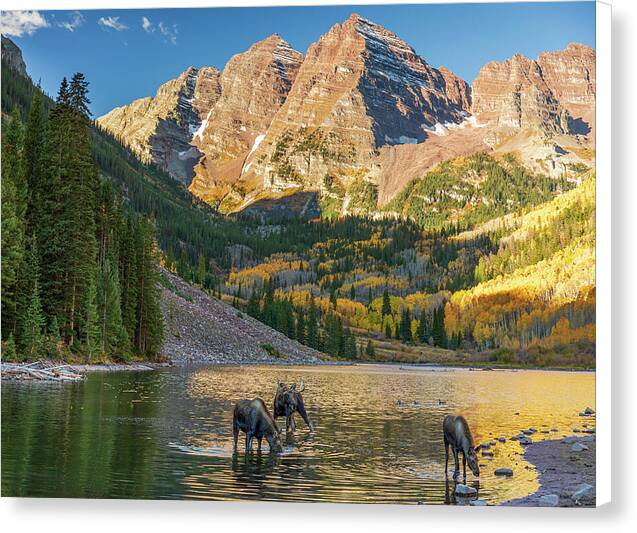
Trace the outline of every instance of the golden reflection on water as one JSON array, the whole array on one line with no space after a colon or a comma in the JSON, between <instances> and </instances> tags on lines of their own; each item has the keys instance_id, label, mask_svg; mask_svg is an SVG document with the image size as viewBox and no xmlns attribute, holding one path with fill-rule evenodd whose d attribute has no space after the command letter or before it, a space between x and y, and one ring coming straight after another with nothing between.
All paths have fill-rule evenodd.
<instances>
[{"instance_id":1,"label":"golden reflection on water","mask_svg":"<svg viewBox=\"0 0 637 533\"><path fill-rule=\"evenodd\" d=\"M185 473L181 481L184 492L181 497L224 499L259 499L293 501L432 503L454 503L453 484L445 484L441 423L446 414L462 414L468 419L476 444L495 440L494 457L480 457L481 473L478 481L469 471L466 482L478 488L480 498L495 503L527 495L538 489L537 473L522 457L522 445L508 439L522 430L533 427L538 430L531 438L535 441L571 435L575 428L594 427L594 418L582 418L577 415L588 406L594 408L594 373L536 371L472 371L463 369L419 368L384 365L358 365L331 367L216 367L198 368L186 375L186 395L199 406L206 406L206 412L181 431L178 441L171 444L175 452L207 459L209 463ZM294 382L302 378L306 384L305 403L316 430L312 435L297 417L297 433L287 441L284 454L279 457L268 454L232 454L231 415L233 403L242 398L262 397L270 406L277 381ZM513 468L513 478L498 478L492 473L499 467ZM500 435L508 437L505 443L496 442Z\"/></svg>"}]
</instances>

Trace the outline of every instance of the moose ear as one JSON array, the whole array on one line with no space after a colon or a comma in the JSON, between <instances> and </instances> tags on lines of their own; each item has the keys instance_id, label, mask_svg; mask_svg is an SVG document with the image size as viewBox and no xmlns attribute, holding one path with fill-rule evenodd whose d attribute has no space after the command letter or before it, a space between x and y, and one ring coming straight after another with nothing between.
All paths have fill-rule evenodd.
<instances>
[{"instance_id":1,"label":"moose ear","mask_svg":"<svg viewBox=\"0 0 637 533\"><path fill-rule=\"evenodd\" d=\"M474 450L476 453L481 449L481 445L477 445L474 449Z\"/></svg>"}]
</instances>

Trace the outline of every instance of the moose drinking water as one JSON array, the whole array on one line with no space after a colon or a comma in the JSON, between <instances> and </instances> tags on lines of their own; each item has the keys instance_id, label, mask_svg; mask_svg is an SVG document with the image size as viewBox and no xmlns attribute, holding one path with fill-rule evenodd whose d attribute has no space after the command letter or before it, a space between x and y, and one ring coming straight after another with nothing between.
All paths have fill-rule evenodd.
<instances>
[{"instance_id":1,"label":"moose drinking water","mask_svg":"<svg viewBox=\"0 0 637 533\"><path fill-rule=\"evenodd\" d=\"M445 475L447 475L447 471L449 455L449 447L451 446L454 457L455 467L453 476L454 482L459 477L459 453L462 452L463 456L463 473L465 483L466 481L466 465L468 461L471 470L477 478L480 474L476 453L480 447L475 447L473 439L467 422L464 417L449 415L444 418L443 425L443 435L445 447Z\"/></svg>"},{"instance_id":2,"label":"moose drinking water","mask_svg":"<svg viewBox=\"0 0 637 533\"><path fill-rule=\"evenodd\" d=\"M286 416L286 432L290 431L294 432L296 428L294 418L294 413L298 412L312 432L315 429L307 414L301 393L306 388L302 380L298 389L296 383L289 387L285 384L279 381L273 404L275 418L282 416Z\"/></svg>"},{"instance_id":3,"label":"moose drinking water","mask_svg":"<svg viewBox=\"0 0 637 533\"><path fill-rule=\"evenodd\" d=\"M246 435L246 452L251 451L252 447L252 440L256 437L258 441L258 450L261 451L262 439L265 437L268 442L271 452L279 453L282 452L282 445L280 435L280 431L268 410L264 402L261 398L256 398L252 400L243 399L237 402L234 409L233 418L233 426L234 450L237 451L237 443L239 431L243 431Z\"/></svg>"}]
</instances>

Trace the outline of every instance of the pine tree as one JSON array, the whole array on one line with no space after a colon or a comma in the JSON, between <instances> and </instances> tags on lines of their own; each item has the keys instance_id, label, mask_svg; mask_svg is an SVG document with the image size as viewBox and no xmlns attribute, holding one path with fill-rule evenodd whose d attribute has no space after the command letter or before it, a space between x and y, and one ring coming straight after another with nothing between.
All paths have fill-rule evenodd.
<instances>
[{"instance_id":1,"label":"pine tree","mask_svg":"<svg viewBox=\"0 0 637 533\"><path fill-rule=\"evenodd\" d=\"M365 355L370 359L374 359L375 357L375 352L374 347L370 339L368 342L365 351Z\"/></svg>"},{"instance_id":2,"label":"pine tree","mask_svg":"<svg viewBox=\"0 0 637 533\"><path fill-rule=\"evenodd\" d=\"M21 324L21 329L20 340L21 344L20 351L26 360L38 357L42 349L42 332L44 321L40 300L38 283L36 281L31 294L30 300Z\"/></svg>"},{"instance_id":3,"label":"pine tree","mask_svg":"<svg viewBox=\"0 0 637 533\"><path fill-rule=\"evenodd\" d=\"M315 349L319 349L318 313L313 296L311 296L310 301L307 318L307 344L311 347Z\"/></svg>"},{"instance_id":4,"label":"pine tree","mask_svg":"<svg viewBox=\"0 0 637 533\"><path fill-rule=\"evenodd\" d=\"M104 353L114 353L118 355L123 355L127 348L127 334L123 325L121 311L120 289L117 269L113 265L110 259L107 259L103 269L99 273L99 277L97 287L97 307L101 345L101 351Z\"/></svg>"},{"instance_id":5,"label":"pine tree","mask_svg":"<svg viewBox=\"0 0 637 533\"><path fill-rule=\"evenodd\" d=\"M297 311L296 316L296 339L302 344L306 344L307 340L306 333L306 328L305 323L304 312L302 309Z\"/></svg>"},{"instance_id":6,"label":"pine tree","mask_svg":"<svg viewBox=\"0 0 637 533\"><path fill-rule=\"evenodd\" d=\"M389 294L387 289L386 287L383 293L382 307L381 314L383 317L387 315L391 315L391 304Z\"/></svg>"},{"instance_id":7,"label":"pine tree","mask_svg":"<svg viewBox=\"0 0 637 533\"><path fill-rule=\"evenodd\" d=\"M411 325L411 317L409 309L405 306L402 311L401 315L400 328L400 339L404 342L409 342L412 340Z\"/></svg>"},{"instance_id":8,"label":"pine tree","mask_svg":"<svg viewBox=\"0 0 637 533\"><path fill-rule=\"evenodd\" d=\"M20 272L24 258L24 239L26 203L24 197L24 192L26 188L23 150L22 141L22 131L19 112L15 109L6 132L3 131L2 148L2 237L1 241L2 253L1 283L2 287L2 332L3 338L7 338L16 329L17 295Z\"/></svg>"},{"instance_id":9,"label":"pine tree","mask_svg":"<svg viewBox=\"0 0 637 533\"><path fill-rule=\"evenodd\" d=\"M101 335L97 302L97 287L94 279L90 279L88 286L86 296L83 303L83 308L81 324L80 336L85 348L89 362L96 355L101 352Z\"/></svg>"},{"instance_id":10,"label":"pine tree","mask_svg":"<svg viewBox=\"0 0 637 533\"><path fill-rule=\"evenodd\" d=\"M419 342L426 343L429 336L427 325L427 320L426 316L424 312L422 312L419 320L416 335Z\"/></svg>"},{"instance_id":11,"label":"pine tree","mask_svg":"<svg viewBox=\"0 0 637 533\"><path fill-rule=\"evenodd\" d=\"M154 236L154 227L149 221L140 220L137 226L136 245L138 256L137 283L138 288L137 309L138 320L135 337L135 347L138 352L148 357L155 357L161 348L163 340L163 322L160 305L159 260L157 246Z\"/></svg>"},{"instance_id":12,"label":"pine tree","mask_svg":"<svg viewBox=\"0 0 637 533\"><path fill-rule=\"evenodd\" d=\"M200 254L198 261L198 272L197 276L199 285L203 288L206 282L206 262L204 254Z\"/></svg>"}]
</instances>

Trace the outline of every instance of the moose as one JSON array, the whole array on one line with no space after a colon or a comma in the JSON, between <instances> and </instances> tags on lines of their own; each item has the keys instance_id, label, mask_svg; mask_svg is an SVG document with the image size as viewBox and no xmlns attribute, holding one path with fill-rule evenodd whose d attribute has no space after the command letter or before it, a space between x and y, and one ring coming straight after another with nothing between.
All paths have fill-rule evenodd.
<instances>
[{"instance_id":1,"label":"moose","mask_svg":"<svg viewBox=\"0 0 637 533\"><path fill-rule=\"evenodd\" d=\"M275 421L269 412L264 401L260 398L256 398L252 400L245 399L240 400L236 403L233 414L233 425L234 451L236 451L239 431L243 431L246 435L245 445L246 453L252 450L252 444L253 438L257 438L258 442L258 451L261 451L262 439L265 438L269 444L270 452L277 453L281 453L283 449L280 435L281 431L277 426Z\"/></svg>"},{"instance_id":2,"label":"moose","mask_svg":"<svg viewBox=\"0 0 637 533\"><path fill-rule=\"evenodd\" d=\"M294 413L298 412L311 431L313 431L314 427L307 414L301 393L305 390L305 386L302 380L298 389L296 382L289 387L280 381L278 384L273 404L274 419L281 416L286 416L286 432L295 432L296 426L294 419Z\"/></svg>"},{"instance_id":3,"label":"moose","mask_svg":"<svg viewBox=\"0 0 637 533\"><path fill-rule=\"evenodd\" d=\"M443 435L445 447L445 476L447 476L448 469L449 449L451 445L454 456L455 468L452 480L456 481L459 476L459 453L462 452L463 456L463 470L464 480L466 483L466 465L468 461L471 470L477 478L480 474L476 453L481 446L475 446L468 424L464 417L460 416L447 415L444 419L443 424Z\"/></svg>"}]
</instances>

